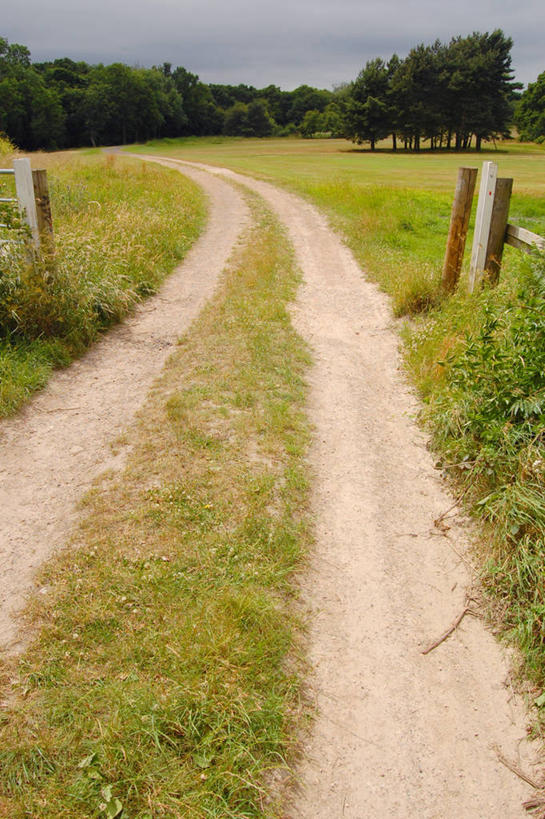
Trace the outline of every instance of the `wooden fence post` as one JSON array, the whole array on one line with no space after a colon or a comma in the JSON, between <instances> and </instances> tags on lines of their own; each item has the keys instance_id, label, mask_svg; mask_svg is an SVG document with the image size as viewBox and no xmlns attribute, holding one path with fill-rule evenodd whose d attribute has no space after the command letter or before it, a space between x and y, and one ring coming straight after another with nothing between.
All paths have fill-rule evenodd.
<instances>
[{"instance_id":1,"label":"wooden fence post","mask_svg":"<svg viewBox=\"0 0 545 819\"><path fill-rule=\"evenodd\" d=\"M477 175L477 168L459 167L455 195L451 213L451 218L442 274L442 287L446 292L451 293L455 291L459 279L463 258L471 210Z\"/></svg>"},{"instance_id":2,"label":"wooden fence post","mask_svg":"<svg viewBox=\"0 0 545 819\"><path fill-rule=\"evenodd\" d=\"M34 247L38 248L40 244L37 213L35 199L34 188L30 161L27 157L13 160L13 166L15 174L15 182L19 206L23 219L30 228Z\"/></svg>"},{"instance_id":3,"label":"wooden fence post","mask_svg":"<svg viewBox=\"0 0 545 819\"><path fill-rule=\"evenodd\" d=\"M510 202L513 184L513 179L507 178L497 178L489 236L484 269L487 273L491 284L497 284L499 277L507 226Z\"/></svg>"},{"instance_id":4,"label":"wooden fence post","mask_svg":"<svg viewBox=\"0 0 545 819\"><path fill-rule=\"evenodd\" d=\"M42 240L45 240L51 247L53 243L53 225L47 175L47 171L41 169L32 171L33 186L36 206L38 231Z\"/></svg>"},{"instance_id":5,"label":"wooden fence post","mask_svg":"<svg viewBox=\"0 0 545 819\"><path fill-rule=\"evenodd\" d=\"M469 293L473 292L476 284L480 279L485 267L492 212L497 174L497 164L493 162L484 162L482 172L475 226L470 267L469 286Z\"/></svg>"}]
</instances>

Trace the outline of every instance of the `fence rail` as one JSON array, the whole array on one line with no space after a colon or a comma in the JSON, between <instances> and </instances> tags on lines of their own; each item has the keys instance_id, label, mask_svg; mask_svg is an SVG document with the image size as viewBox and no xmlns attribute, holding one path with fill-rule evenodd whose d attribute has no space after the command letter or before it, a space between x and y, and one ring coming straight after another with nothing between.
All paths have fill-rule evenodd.
<instances>
[{"instance_id":1,"label":"fence rail","mask_svg":"<svg viewBox=\"0 0 545 819\"><path fill-rule=\"evenodd\" d=\"M5 203L14 202L18 202L17 197L0 197L0 202ZM0 169L0 175L10 175L15 176L15 173L14 169Z\"/></svg>"},{"instance_id":2,"label":"fence rail","mask_svg":"<svg viewBox=\"0 0 545 819\"><path fill-rule=\"evenodd\" d=\"M511 224L507 224L505 239L505 243L510 245L525 252L530 252L536 249L545 250L545 238L528 230Z\"/></svg>"}]
</instances>

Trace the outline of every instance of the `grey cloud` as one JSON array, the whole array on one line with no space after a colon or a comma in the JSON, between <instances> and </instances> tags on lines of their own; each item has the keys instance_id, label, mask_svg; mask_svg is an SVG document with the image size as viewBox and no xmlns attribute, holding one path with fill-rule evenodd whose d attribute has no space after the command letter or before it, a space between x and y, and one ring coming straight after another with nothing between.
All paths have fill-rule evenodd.
<instances>
[{"instance_id":1,"label":"grey cloud","mask_svg":"<svg viewBox=\"0 0 545 819\"><path fill-rule=\"evenodd\" d=\"M189 68L207 82L243 82L259 86L275 83L289 89L304 83L325 87L354 78L364 63L375 56L389 57L394 51L403 56L415 44L439 39L446 41L453 35L501 28L514 39L513 62L519 80L527 84L545 69L541 38L545 22L545 4L540 0L525 0L517 5L505 0L458 0L457 4L442 5L439 17L437 0L329 0L318 5L315 0L252 0L233 0L229 4L213 0L204 3L193 0L95 0L92 4L74 0L23 0L3 13L2 35L29 46L35 60L65 56L95 62L123 61L132 64L150 65L166 61Z\"/></svg>"}]
</instances>

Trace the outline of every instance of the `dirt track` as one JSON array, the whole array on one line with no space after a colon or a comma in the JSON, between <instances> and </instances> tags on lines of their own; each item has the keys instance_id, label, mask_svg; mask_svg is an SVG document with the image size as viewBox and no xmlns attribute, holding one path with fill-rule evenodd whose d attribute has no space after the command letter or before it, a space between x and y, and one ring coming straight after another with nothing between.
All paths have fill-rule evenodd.
<instances>
[{"instance_id":1,"label":"dirt track","mask_svg":"<svg viewBox=\"0 0 545 819\"><path fill-rule=\"evenodd\" d=\"M310 648L314 671L311 686L319 711L299 772L301 785L289 808L289 816L319 819L382 817L524 817L521 803L531 789L499 762L494 747L529 771L523 715L506 684L507 667L496 643L477 619L467 617L451 638L425 657L421 650L443 632L463 607L468 578L464 563L465 531L452 519L448 533L435 528L433 521L453 503L442 487L420 434L410 418L416 406L398 371L397 344L385 298L365 280L351 256L315 209L288 193L228 171L183 163L179 169L204 182L215 206L211 226L225 251L199 267L199 245L188 262L205 273L208 293L246 216L238 195L217 177L240 181L263 196L288 229L306 280L294 310L296 325L314 348L310 413L316 429L311 461L316 475L313 503L317 544L302 590L310 610ZM68 530L74 500L109 458L108 442L133 414L154 374L148 373L137 388L131 374L119 390L115 411L107 391L120 379L127 348L143 346L122 338L135 332L127 323L111 336L120 348L107 380L102 383L108 340L51 385L18 419L2 424L2 476L10 494L1 495L3 508L23 499L11 516L11 533L0 554L8 567L8 585L28 586L31 570ZM186 292L198 293L190 315L194 315L205 295L199 273L185 274ZM157 325L154 317L146 332L146 356ZM160 323L171 296L161 291ZM84 412L81 404L96 381L98 385ZM154 373L169 352L162 345ZM171 340L183 327L174 321ZM4 617L2 634L11 633ZM77 412L71 433L67 425ZM8 592L9 604L18 596ZM29 544L36 550L29 560Z\"/></svg>"},{"instance_id":2,"label":"dirt track","mask_svg":"<svg viewBox=\"0 0 545 819\"><path fill-rule=\"evenodd\" d=\"M0 507L3 511L0 538L0 647L16 648L19 640L10 611L18 608L31 585L33 572L66 537L75 518L75 504L99 473L108 468L119 468L123 462L123 447L116 458L111 447L136 412L179 337L188 327L214 289L216 281L249 217L248 209L240 193L220 180L197 170L188 170L187 174L203 186L210 200L208 227L176 272L170 276L157 296L145 302L132 317L111 331L83 357L66 370L55 374L47 387L16 418L0 421Z\"/></svg>"}]
</instances>

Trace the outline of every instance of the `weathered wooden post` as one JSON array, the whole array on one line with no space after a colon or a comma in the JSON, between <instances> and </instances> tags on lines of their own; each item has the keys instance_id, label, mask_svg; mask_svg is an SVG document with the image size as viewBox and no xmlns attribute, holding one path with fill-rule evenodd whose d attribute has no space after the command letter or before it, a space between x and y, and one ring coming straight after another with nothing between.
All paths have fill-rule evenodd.
<instances>
[{"instance_id":1,"label":"weathered wooden post","mask_svg":"<svg viewBox=\"0 0 545 819\"><path fill-rule=\"evenodd\" d=\"M508 220L509 209L513 183L513 179L507 178L497 178L496 184L486 256L484 268L492 285L498 283Z\"/></svg>"},{"instance_id":2,"label":"weathered wooden post","mask_svg":"<svg viewBox=\"0 0 545 819\"><path fill-rule=\"evenodd\" d=\"M469 293L473 292L485 268L487 251L497 174L497 164L493 162L484 162L483 165L477 210L469 276Z\"/></svg>"},{"instance_id":3,"label":"weathered wooden post","mask_svg":"<svg viewBox=\"0 0 545 819\"><path fill-rule=\"evenodd\" d=\"M33 245L35 249L39 248L40 242L38 224L38 219L36 207L32 172L29 158L13 159L13 165L15 176L15 181L17 196L22 217L31 230Z\"/></svg>"},{"instance_id":4,"label":"weathered wooden post","mask_svg":"<svg viewBox=\"0 0 545 819\"><path fill-rule=\"evenodd\" d=\"M33 186L36 206L38 231L41 239L52 249L54 236L52 216L47 176L47 170L40 169L32 171Z\"/></svg>"},{"instance_id":5,"label":"weathered wooden post","mask_svg":"<svg viewBox=\"0 0 545 819\"><path fill-rule=\"evenodd\" d=\"M442 274L442 287L446 292L451 293L455 291L460 275L465 247L470 216L477 175L477 168L461 167L458 170L458 175L453 205Z\"/></svg>"}]
</instances>

